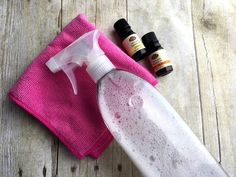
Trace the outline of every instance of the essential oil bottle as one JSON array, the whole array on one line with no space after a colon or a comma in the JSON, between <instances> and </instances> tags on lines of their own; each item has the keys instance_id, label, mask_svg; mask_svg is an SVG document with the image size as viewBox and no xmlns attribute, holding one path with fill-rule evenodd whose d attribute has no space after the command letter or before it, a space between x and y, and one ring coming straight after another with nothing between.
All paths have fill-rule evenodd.
<instances>
[{"instance_id":1,"label":"essential oil bottle","mask_svg":"<svg viewBox=\"0 0 236 177\"><path fill-rule=\"evenodd\" d=\"M114 25L114 28L118 34L122 41L122 44L126 51L127 51L128 55L132 57L135 61L139 61L143 59L145 57L146 51L144 44L142 42L136 33L132 30L130 25L128 23L124 18L120 18Z\"/></svg>"},{"instance_id":2,"label":"essential oil bottle","mask_svg":"<svg viewBox=\"0 0 236 177\"><path fill-rule=\"evenodd\" d=\"M146 52L149 61L153 70L156 74L158 77L163 76L168 74L173 71L172 63L169 59L165 50L160 44L154 32L149 32L142 37L142 41L146 48L147 54Z\"/></svg>"}]
</instances>

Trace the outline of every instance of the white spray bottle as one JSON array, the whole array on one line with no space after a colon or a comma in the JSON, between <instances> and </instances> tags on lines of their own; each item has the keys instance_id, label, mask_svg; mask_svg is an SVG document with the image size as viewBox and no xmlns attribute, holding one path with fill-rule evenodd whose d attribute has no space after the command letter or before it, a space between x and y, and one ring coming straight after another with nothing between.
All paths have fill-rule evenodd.
<instances>
[{"instance_id":1,"label":"white spray bottle","mask_svg":"<svg viewBox=\"0 0 236 177\"><path fill-rule=\"evenodd\" d=\"M99 32L95 30L85 34L75 41L70 45L49 60L46 64L53 73L62 70L66 73L70 80L75 94L77 94L77 86L75 77L73 71L78 65L86 64L88 73L97 84L98 96L98 104L103 118L106 125L114 137L131 159L145 177L226 177L227 175L220 166L200 142L172 107L154 87L144 80L130 73L116 69L98 45Z\"/></svg>"}]
</instances>

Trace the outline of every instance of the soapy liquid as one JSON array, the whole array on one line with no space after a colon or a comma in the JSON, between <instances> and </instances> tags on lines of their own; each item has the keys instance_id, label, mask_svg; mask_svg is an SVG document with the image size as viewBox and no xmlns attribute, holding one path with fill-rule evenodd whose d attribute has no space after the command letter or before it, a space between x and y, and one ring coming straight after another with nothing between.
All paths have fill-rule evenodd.
<instances>
[{"instance_id":1,"label":"soapy liquid","mask_svg":"<svg viewBox=\"0 0 236 177\"><path fill-rule=\"evenodd\" d=\"M143 175L147 177L225 177L227 176L222 169L179 116L158 92L155 88L138 77L129 73L122 71L112 71L105 76L99 83L98 98L100 109L105 122L112 134L133 161Z\"/></svg>"}]
</instances>

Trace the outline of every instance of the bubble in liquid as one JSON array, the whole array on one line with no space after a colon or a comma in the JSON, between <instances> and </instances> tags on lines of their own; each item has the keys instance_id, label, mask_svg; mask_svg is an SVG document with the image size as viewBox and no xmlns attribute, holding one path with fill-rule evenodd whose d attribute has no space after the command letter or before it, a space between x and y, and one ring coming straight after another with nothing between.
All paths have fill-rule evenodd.
<instances>
[{"instance_id":1,"label":"bubble in liquid","mask_svg":"<svg viewBox=\"0 0 236 177\"><path fill-rule=\"evenodd\" d=\"M115 114L115 118L120 119L121 117L121 113L120 112L116 112Z\"/></svg>"},{"instance_id":2,"label":"bubble in liquid","mask_svg":"<svg viewBox=\"0 0 236 177\"><path fill-rule=\"evenodd\" d=\"M129 105L134 107L138 108L143 106L143 99L138 95L134 95L130 97L129 100Z\"/></svg>"},{"instance_id":3,"label":"bubble in liquid","mask_svg":"<svg viewBox=\"0 0 236 177\"><path fill-rule=\"evenodd\" d=\"M133 86L134 88L134 90L139 91L143 88L143 83L139 82L135 82Z\"/></svg>"},{"instance_id":4,"label":"bubble in liquid","mask_svg":"<svg viewBox=\"0 0 236 177\"><path fill-rule=\"evenodd\" d=\"M154 162L155 160L155 158L152 154L149 158L150 160Z\"/></svg>"}]
</instances>

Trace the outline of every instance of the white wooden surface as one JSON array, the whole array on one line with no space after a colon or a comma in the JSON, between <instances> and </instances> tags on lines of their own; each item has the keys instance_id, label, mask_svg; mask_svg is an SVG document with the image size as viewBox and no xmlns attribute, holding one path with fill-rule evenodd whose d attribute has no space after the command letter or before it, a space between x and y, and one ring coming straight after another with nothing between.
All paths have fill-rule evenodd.
<instances>
[{"instance_id":1,"label":"white wooden surface","mask_svg":"<svg viewBox=\"0 0 236 177\"><path fill-rule=\"evenodd\" d=\"M153 0L69 0L24 0L20 1L12 0L0 0L0 66L1 70L0 91L1 112L0 117L0 177L7 177L57 177L140 177L139 172L115 141L103 154L97 161L89 158L79 161L59 142L57 138L40 123L10 101L6 95L8 90L32 60L55 36L73 18L80 13L85 13L91 22L93 22L115 42L119 44L118 40L114 38L113 25L116 20L121 17L127 18L135 31L141 36L150 30L155 31L163 45L167 50L174 64L174 73L159 79L158 89L166 97L208 149L225 169L231 177L236 177L236 51L236 2L232 0L194 0L190 1L178 0L167 0L163 1Z\"/></svg>"}]
</instances>

